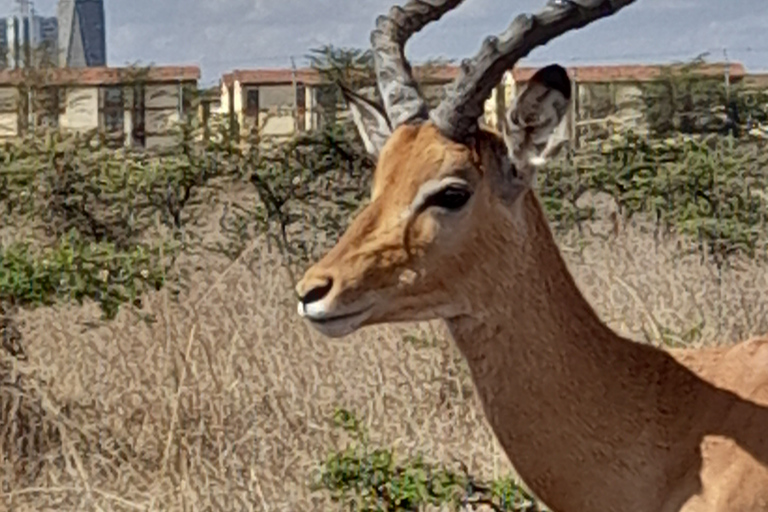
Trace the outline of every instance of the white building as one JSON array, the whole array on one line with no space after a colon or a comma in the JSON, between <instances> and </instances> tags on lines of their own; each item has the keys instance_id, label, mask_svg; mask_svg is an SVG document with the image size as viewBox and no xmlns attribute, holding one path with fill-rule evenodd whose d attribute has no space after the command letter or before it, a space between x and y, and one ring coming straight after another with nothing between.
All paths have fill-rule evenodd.
<instances>
[{"instance_id":1,"label":"white building","mask_svg":"<svg viewBox=\"0 0 768 512\"><path fill-rule=\"evenodd\" d=\"M5 51L5 66L12 69L40 65L44 60L55 66L58 61L58 21L56 17L44 17L37 15L27 0L20 0L19 5L19 12L0 21L0 44L3 44Z\"/></svg>"}]
</instances>

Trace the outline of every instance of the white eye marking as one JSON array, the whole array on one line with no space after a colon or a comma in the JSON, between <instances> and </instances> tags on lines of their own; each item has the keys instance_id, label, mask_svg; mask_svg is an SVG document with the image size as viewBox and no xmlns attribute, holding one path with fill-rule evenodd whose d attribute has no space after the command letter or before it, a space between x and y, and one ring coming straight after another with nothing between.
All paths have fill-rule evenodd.
<instances>
[{"instance_id":1,"label":"white eye marking","mask_svg":"<svg viewBox=\"0 0 768 512\"><path fill-rule=\"evenodd\" d=\"M460 178L451 176L437 180L429 180L422 184L411 204L402 212L401 217L404 221L409 218L422 207L428 198L437 191L451 184L467 186L467 182Z\"/></svg>"}]
</instances>

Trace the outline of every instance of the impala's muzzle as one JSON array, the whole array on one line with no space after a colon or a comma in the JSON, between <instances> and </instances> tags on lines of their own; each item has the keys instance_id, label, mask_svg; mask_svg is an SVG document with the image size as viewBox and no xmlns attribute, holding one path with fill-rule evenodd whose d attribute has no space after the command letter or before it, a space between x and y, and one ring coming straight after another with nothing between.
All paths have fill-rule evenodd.
<instances>
[{"instance_id":1,"label":"impala's muzzle","mask_svg":"<svg viewBox=\"0 0 768 512\"><path fill-rule=\"evenodd\" d=\"M339 294L338 281L329 276L307 276L297 286L296 291L299 298L297 308L298 314L311 323L314 328L323 334L330 337L342 337L358 329L361 325L371 314L375 304L373 300L360 300L348 305L340 305L338 300Z\"/></svg>"}]
</instances>

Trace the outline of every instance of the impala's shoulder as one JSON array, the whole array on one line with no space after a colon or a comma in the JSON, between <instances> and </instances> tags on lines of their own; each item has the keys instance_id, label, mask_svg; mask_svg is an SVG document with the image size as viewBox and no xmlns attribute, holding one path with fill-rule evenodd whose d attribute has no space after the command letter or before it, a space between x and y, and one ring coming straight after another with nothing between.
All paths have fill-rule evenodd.
<instances>
[{"instance_id":1,"label":"impala's shoulder","mask_svg":"<svg viewBox=\"0 0 768 512\"><path fill-rule=\"evenodd\" d=\"M681 362L716 359L714 360L748 357L768 357L768 335L763 336L756 336L736 343L715 345L700 347L691 347L670 349L666 350Z\"/></svg>"},{"instance_id":2,"label":"impala's shoulder","mask_svg":"<svg viewBox=\"0 0 768 512\"><path fill-rule=\"evenodd\" d=\"M705 380L719 387L757 397L762 396L768 398L768 336L759 336L733 344L708 347L670 350L675 359Z\"/></svg>"},{"instance_id":3,"label":"impala's shoulder","mask_svg":"<svg viewBox=\"0 0 768 512\"><path fill-rule=\"evenodd\" d=\"M751 350L763 352L768 351L768 334L760 336L754 337L744 342L744 345Z\"/></svg>"},{"instance_id":4,"label":"impala's shoulder","mask_svg":"<svg viewBox=\"0 0 768 512\"><path fill-rule=\"evenodd\" d=\"M735 361L742 361L754 367L761 368L768 374L768 336L754 337L727 347L724 356Z\"/></svg>"}]
</instances>

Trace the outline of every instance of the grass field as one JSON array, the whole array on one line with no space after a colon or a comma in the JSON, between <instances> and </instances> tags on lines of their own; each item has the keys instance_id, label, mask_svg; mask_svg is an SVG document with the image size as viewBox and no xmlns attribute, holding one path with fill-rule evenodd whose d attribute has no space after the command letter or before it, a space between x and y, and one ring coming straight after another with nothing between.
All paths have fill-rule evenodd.
<instances>
[{"instance_id":1,"label":"grass field","mask_svg":"<svg viewBox=\"0 0 768 512\"><path fill-rule=\"evenodd\" d=\"M0 426L0 507L15 511L72 510L237 510L296 511L337 510L325 494L309 489L313 470L332 451L344 446L345 439L329 422L335 408L344 407L364 420L375 443L395 447L400 454L422 453L430 460L452 465L462 460L472 473L489 479L512 471L481 414L464 363L438 323L369 328L342 340L327 340L309 329L296 315L291 281L276 252L259 240L235 261L205 249L185 254L177 264L190 272L188 289L175 299L167 289L147 296L142 314L152 314L153 323L125 307L114 321L101 323L96 305L46 307L20 313L27 361L3 360L9 373L0 391L1 416L9 420ZM695 254L682 254L691 241L680 238L656 240L652 230L641 222L614 227L605 211L601 219L584 224L583 229L558 234L559 245L580 287L605 321L618 331L649 343L727 343L768 331L768 270L752 260L737 260L721 272ZM219 195L202 214L195 230L208 245L221 236L218 228L224 202L252 202L250 188Z\"/></svg>"}]
</instances>

